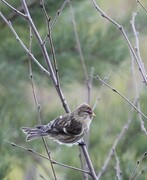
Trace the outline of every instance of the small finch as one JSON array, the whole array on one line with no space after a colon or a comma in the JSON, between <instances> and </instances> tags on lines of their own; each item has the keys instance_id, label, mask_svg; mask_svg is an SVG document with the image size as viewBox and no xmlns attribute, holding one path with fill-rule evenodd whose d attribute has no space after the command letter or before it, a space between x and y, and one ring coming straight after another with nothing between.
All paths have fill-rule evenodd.
<instances>
[{"instance_id":1,"label":"small finch","mask_svg":"<svg viewBox=\"0 0 147 180\"><path fill-rule=\"evenodd\" d=\"M65 116L59 116L58 118L51 121L46 125L36 125L34 128L24 127L21 128L24 133L26 133L27 137L26 136L26 141L30 141L37 138L47 136L55 141L56 141L61 144L61 143L66 144L73 144L77 142L82 138L84 134L86 134L89 129L90 124L92 120L95 115L91 108L88 104L84 103L83 103L72 112L64 115Z\"/></svg>"}]
</instances>

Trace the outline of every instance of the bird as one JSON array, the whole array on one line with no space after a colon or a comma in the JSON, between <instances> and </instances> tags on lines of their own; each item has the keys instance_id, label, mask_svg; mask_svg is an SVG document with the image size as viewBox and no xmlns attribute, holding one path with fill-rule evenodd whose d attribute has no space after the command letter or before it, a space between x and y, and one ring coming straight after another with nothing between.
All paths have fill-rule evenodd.
<instances>
[{"instance_id":1,"label":"bird","mask_svg":"<svg viewBox=\"0 0 147 180\"><path fill-rule=\"evenodd\" d=\"M33 128L27 127L22 127L21 129L26 135L26 141L30 141L40 137L44 137L47 136L60 144L62 144L71 145L76 144L81 141L82 138L88 131L92 120L95 115L91 107L87 103L83 103L79 106L72 112L59 117L49 122L48 124L44 125L37 125Z\"/></svg>"}]
</instances>

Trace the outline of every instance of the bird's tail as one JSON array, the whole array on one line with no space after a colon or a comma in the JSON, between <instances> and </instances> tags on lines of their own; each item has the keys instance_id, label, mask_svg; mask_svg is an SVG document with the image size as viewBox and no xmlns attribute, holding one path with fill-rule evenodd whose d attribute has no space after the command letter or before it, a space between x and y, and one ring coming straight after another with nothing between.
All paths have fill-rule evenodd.
<instances>
[{"instance_id":1,"label":"bird's tail","mask_svg":"<svg viewBox=\"0 0 147 180\"><path fill-rule=\"evenodd\" d=\"M42 131L42 128L45 126L43 125L39 125L33 128L27 127L22 127L21 129L26 135L26 141L30 141L40 137L46 136L49 134L47 133Z\"/></svg>"}]
</instances>

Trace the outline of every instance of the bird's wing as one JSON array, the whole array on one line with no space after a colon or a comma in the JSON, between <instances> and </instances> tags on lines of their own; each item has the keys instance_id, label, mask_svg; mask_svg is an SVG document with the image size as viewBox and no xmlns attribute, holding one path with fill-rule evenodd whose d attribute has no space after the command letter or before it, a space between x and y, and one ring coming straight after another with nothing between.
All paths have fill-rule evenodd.
<instances>
[{"instance_id":1,"label":"bird's wing","mask_svg":"<svg viewBox=\"0 0 147 180\"><path fill-rule=\"evenodd\" d=\"M82 124L74 119L74 117L71 117L71 119L69 123L65 128L65 131L69 134L77 135L81 134L82 130Z\"/></svg>"},{"instance_id":2,"label":"bird's wing","mask_svg":"<svg viewBox=\"0 0 147 180\"><path fill-rule=\"evenodd\" d=\"M61 116L47 124L42 130L48 132L48 133L50 132L55 133L59 133L71 135L77 135L81 134L82 130L82 124L74 119L74 117L70 114L66 114L68 115Z\"/></svg>"}]
</instances>

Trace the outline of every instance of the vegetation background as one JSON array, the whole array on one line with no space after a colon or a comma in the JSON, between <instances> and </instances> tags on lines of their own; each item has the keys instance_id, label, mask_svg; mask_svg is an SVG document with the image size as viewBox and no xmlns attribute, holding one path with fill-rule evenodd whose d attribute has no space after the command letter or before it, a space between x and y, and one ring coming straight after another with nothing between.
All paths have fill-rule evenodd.
<instances>
[{"instance_id":1,"label":"vegetation background","mask_svg":"<svg viewBox=\"0 0 147 180\"><path fill-rule=\"evenodd\" d=\"M28 147L45 154L45 150L40 139L27 143L26 144L24 135L19 128L25 126L34 126L37 122L37 114L33 97L31 83L29 75L29 62L28 57L8 28L0 18L0 119L1 128L0 133L0 179L10 180L19 179L41 179L50 177L52 179L52 173L48 161L37 158L33 155L12 147L4 141L5 139L23 146ZM108 83L109 83L133 102L136 96L133 79L130 53L125 41L120 31L109 22L100 16L95 9L91 1L85 0L74 0L72 4L75 16L79 38L86 66L89 74L91 73L91 68L94 68L94 75L98 75L102 78L109 76ZM108 155L109 150L120 132L123 126L132 115L132 120L128 129L119 142L116 150L119 161L123 180L129 178L137 162L147 150L146 135L141 130L139 118L136 112L119 96L106 87L103 87L100 96L100 100L97 105L95 111L96 116L91 124L89 140L89 153L96 172L99 172ZM87 99L87 91L81 64L74 33L69 5L67 5L54 28L52 34L61 83L62 88L68 103L72 109ZM146 49L147 45L147 14L135 0L112 0L110 1L104 0L98 2L100 7L111 17L118 22L122 24L131 42L135 45L135 38L130 23L132 16L132 12L140 11L136 19L136 27L139 32L140 50L145 67L147 66L147 53ZM52 84L45 75L41 73L37 66L33 63L33 74L35 82L36 93L41 107L41 117L44 124L64 113L62 106ZM76 145L72 147L60 146L54 142L48 141L49 148L52 153L52 157L60 162L78 167L80 166L80 161L78 157L79 149ZM30 8L30 12L41 36L45 37L47 30L46 23L38 0ZM12 21L14 27L24 42L28 47L29 41L29 31L27 27L27 23L17 15ZM136 78L138 85L140 95L141 111L147 114L147 93L137 66L136 66ZM55 169L60 180L71 179L69 180L82 179L82 174L78 172L60 167L55 165ZM57 11L60 7L63 0L49 0L45 2L45 6L51 19L55 17ZM101 179L115 179L116 173L114 168L116 163L115 157L112 157L107 169ZM93 79L90 105L94 105L98 94L102 85L97 80ZM147 179L147 163L145 158L137 171L139 179L143 180ZM32 48L34 56L45 66L43 58L37 42L33 40ZM9 19L13 12L1 2L0 6L1 12ZM17 8L22 4L17 0L11 0L11 4ZM142 1L147 8L147 1L142 0ZM51 51L48 45L48 51L50 55ZM147 122L145 119L145 127L147 127Z\"/></svg>"}]
</instances>

